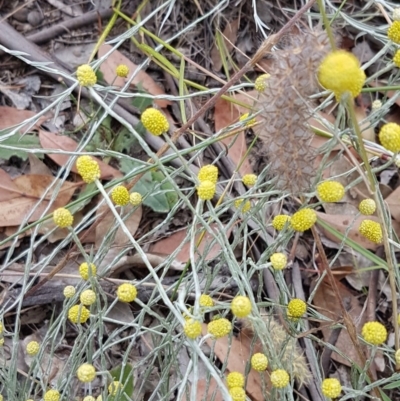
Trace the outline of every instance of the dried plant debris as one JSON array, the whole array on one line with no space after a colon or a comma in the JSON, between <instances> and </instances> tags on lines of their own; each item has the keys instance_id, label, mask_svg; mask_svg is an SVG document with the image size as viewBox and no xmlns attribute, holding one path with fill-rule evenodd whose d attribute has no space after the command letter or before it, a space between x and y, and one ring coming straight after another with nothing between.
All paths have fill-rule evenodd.
<instances>
[{"instance_id":1,"label":"dried plant debris","mask_svg":"<svg viewBox=\"0 0 400 401\"><path fill-rule=\"evenodd\" d=\"M315 171L313 163L316 156L316 150L309 146L313 135L309 130L307 123L310 113L309 101L308 97L318 91L318 83L316 75L319 64L330 48L327 35L321 29L313 32L306 32L290 37L289 43L284 49L274 52L274 61L271 68L271 73L266 90L261 96L259 102L259 107L262 111L261 116L265 121L259 135L270 163L269 174L278 178L276 184L279 189L295 194L305 192L311 188L315 175Z\"/></svg>"}]
</instances>

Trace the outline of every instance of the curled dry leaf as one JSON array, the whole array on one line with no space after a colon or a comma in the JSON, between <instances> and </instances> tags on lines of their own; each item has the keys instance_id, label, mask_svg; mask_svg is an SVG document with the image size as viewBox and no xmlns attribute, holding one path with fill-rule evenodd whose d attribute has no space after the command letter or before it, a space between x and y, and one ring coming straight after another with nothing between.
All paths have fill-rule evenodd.
<instances>
[{"instance_id":1,"label":"curled dry leaf","mask_svg":"<svg viewBox=\"0 0 400 401\"><path fill-rule=\"evenodd\" d=\"M139 67L117 50L114 50L112 54L108 56L106 60L101 64L100 69L106 82L120 87L124 86L126 81L135 73L135 77L132 79L131 84L136 86L140 85L145 91L154 96L161 95L165 95L164 90L154 81L152 77L142 70L137 71ZM129 76L126 78L116 77L116 69L119 64L124 64L128 66L129 70ZM112 46L104 44L99 48L98 57L102 57L112 49ZM164 99L158 99L154 102L162 108L164 108L171 104L171 101Z\"/></svg>"},{"instance_id":2,"label":"curled dry leaf","mask_svg":"<svg viewBox=\"0 0 400 401\"><path fill-rule=\"evenodd\" d=\"M41 130L39 130L39 137L41 145L45 150L55 150L60 151L75 152L78 147L78 143L69 137ZM122 178L122 173L109 165L96 158L99 164L101 173L101 178L105 179ZM60 166L65 166L68 162L72 156L58 153L52 153L48 152L47 154L54 162ZM74 164L70 170L77 173L76 167Z\"/></svg>"}]
</instances>

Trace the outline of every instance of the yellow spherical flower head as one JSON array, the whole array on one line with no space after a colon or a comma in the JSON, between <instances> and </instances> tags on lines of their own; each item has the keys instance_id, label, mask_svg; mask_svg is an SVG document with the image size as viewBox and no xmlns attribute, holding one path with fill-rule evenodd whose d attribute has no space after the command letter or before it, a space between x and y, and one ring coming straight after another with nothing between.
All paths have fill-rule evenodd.
<instances>
[{"instance_id":1,"label":"yellow spherical flower head","mask_svg":"<svg viewBox=\"0 0 400 401\"><path fill-rule=\"evenodd\" d=\"M199 299L199 305L202 307L212 307L214 306L214 302L212 298L208 295L206 294L202 294Z\"/></svg>"},{"instance_id":2,"label":"yellow spherical flower head","mask_svg":"<svg viewBox=\"0 0 400 401\"><path fill-rule=\"evenodd\" d=\"M246 126L251 126L255 124L256 124L256 119L254 118L252 118L246 122L245 125ZM250 115L249 113L246 113L242 115L239 119L239 121L244 121L248 119Z\"/></svg>"},{"instance_id":3,"label":"yellow spherical flower head","mask_svg":"<svg viewBox=\"0 0 400 401\"><path fill-rule=\"evenodd\" d=\"M289 319L297 319L304 315L307 309L307 305L306 304L303 300L299 299L293 299L288 303L287 315Z\"/></svg>"},{"instance_id":4,"label":"yellow spherical flower head","mask_svg":"<svg viewBox=\"0 0 400 401\"><path fill-rule=\"evenodd\" d=\"M91 277L95 277L97 270L96 266L92 263L89 264L85 262L79 266L79 273L81 277L85 280L87 280Z\"/></svg>"},{"instance_id":5,"label":"yellow spherical flower head","mask_svg":"<svg viewBox=\"0 0 400 401\"><path fill-rule=\"evenodd\" d=\"M317 220L317 216L316 212L312 209L308 208L304 208L304 209L297 211L299 212L294 213L290 220L290 224L292 228L296 231L303 232L309 229L315 224Z\"/></svg>"},{"instance_id":6,"label":"yellow spherical flower head","mask_svg":"<svg viewBox=\"0 0 400 401\"><path fill-rule=\"evenodd\" d=\"M92 396L85 396L83 399L83 401L96 401L96 399Z\"/></svg>"},{"instance_id":7,"label":"yellow spherical flower head","mask_svg":"<svg viewBox=\"0 0 400 401\"><path fill-rule=\"evenodd\" d=\"M332 91L339 102L344 93L349 92L353 98L359 95L365 82L366 76L364 72L360 67L359 61L353 54L343 50L336 50L327 55L322 62L318 71L318 78L321 85L325 88Z\"/></svg>"},{"instance_id":8,"label":"yellow spherical flower head","mask_svg":"<svg viewBox=\"0 0 400 401\"><path fill-rule=\"evenodd\" d=\"M4 337L2 338L0 338L0 347L4 346L5 341Z\"/></svg>"},{"instance_id":9,"label":"yellow spherical flower head","mask_svg":"<svg viewBox=\"0 0 400 401\"><path fill-rule=\"evenodd\" d=\"M382 107L382 103L381 100L377 99L375 100L374 100L371 106L371 109L374 111L378 110Z\"/></svg>"},{"instance_id":10,"label":"yellow spherical flower head","mask_svg":"<svg viewBox=\"0 0 400 401\"><path fill-rule=\"evenodd\" d=\"M158 110L154 108L148 108L142 113L141 117L141 121L144 127L152 134L158 136L168 131L169 127L168 121L164 114L163 114Z\"/></svg>"},{"instance_id":11,"label":"yellow spherical flower head","mask_svg":"<svg viewBox=\"0 0 400 401\"><path fill-rule=\"evenodd\" d=\"M66 299L67 298L72 298L75 294L76 292L75 287L74 287L71 285L64 287L63 293Z\"/></svg>"},{"instance_id":12,"label":"yellow spherical flower head","mask_svg":"<svg viewBox=\"0 0 400 401\"><path fill-rule=\"evenodd\" d=\"M272 226L276 229L275 230L279 231L283 230L286 225L290 222L291 218L290 216L286 215L278 215L276 216L275 216L272 222Z\"/></svg>"},{"instance_id":13,"label":"yellow spherical flower head","mask_svg":"<svg viewBox=\"0 0 400 401\"><path fill-rule=\"evenodd\" d=\"M336 202L340 201L343 197L345 193L344 187L343 186L340 182L334 181L327 181L322 183L317 186L317 192L320 199L324 202Z\"/></svg>"},{"instance_id":14,"label":"yellow spherical flower head","mask_svg":"<svg viewBox=\"0 0 400 401\"><path fill-rule=\"evenodd\" d=\"M243 318L249 315L250 314L252 309L251 302L249 298L245 296L237 296L232 300L231 307L232 314L239 318Z\"/></svg>"},{"instance_id":15,"label":"yellow spherical flower head","mask_svg":"<svg viewBox=\"0 0 400 401\"><path fill-rule=\"evenodd\" d=\"M129 73L129 69L127 65L123 64L121 64L117 66L116 71L116 75L119 77L125 78L127 77Z\"/></svg>"},{"instance_id":16,"label":"yellow spherical flower head","mask_svg":"<svg viewBox=\"0 0 400 401\"><path fill-rule=\"evenodd\" d=\"M255 185L257 181L257 175L253 174L245 174L242 178L242 180L243 184L249 187L251 187Z\"/></svg>"},{"instance_id":17,"label":"yellow spherical flower head","mask_svg":"<svg viewBox=\"0 0 400 401\"><path fill-rule=\"evenodd\" d=\"M142 202L142 197L140 193L136 192L132 192L130 195L130 202L133 206L137 206L141 204Z\"/></svg>"},{"instance_id":18,"label":"yellow spherical flower head","mask_svg":"<svg viewBox=\"0 0 400 401\"><path fill-rule=\"evenodd\" d=\"M129 303L135 300L137 296L137 290L135 286L129 283L123 283L118 287L117 292L117 296L119 301Z\"/></svg>"},{"instance_id":19,"label":"yellow spherical flower head","mask_svg":"<svg viewBox=\"0 0 400 401\"><path fill-rule=\"evenodd\" d=\"M338 379L332 378L328 378L323 380L321 388L323 395L328 398L338 398L342 390L342 387Z\"/></svg>"},{"instance_id":20,"label":"yellow spherical flower head","mask_svg":"<svg viewBox=\"0 0 400 401\"><path fill-rule=\"evenodd\" d=\"M281 253L275 253L271 255L270 260L272 267L276 270L282 270L286 267L287 263L287 258L285 254Z\"/></svg>"},{"instance_id":21,"label":"yellow spherical flower head","mask_svg":"<svg viewBox=\"0 0 400 401\"><path fill-rule=\"evenodd\" d=\"M251 358L251 367L255 370L260 372L266 370L268 366L268 359L265 354L259 353L255 353Z\"/></svg>"},{"instance_id":22,"label":"yellow spherical flower head","mask_svg":"<svg viewBox=\"0 0 400 401\"><path fill-rule=\"evenodd\" d=\"M400 362L400 349L398 349L395 353L395 360L396 364L398 364L399 366Z\"/></svg>"},{"instance_id":23,"label":"yellow spherical flower head","mask_svg":"<svg viewBox=\"0 0 400 401\"><path fill-rule=\"evenodd\" d=\"M4 327L1 321L0 324L0 334L2 334L4 330Z\"/></svg>"},{"instance_id":24,"label":"yellow spherical flower head","mask_svg":"<svg viewBox=\"0 0 400 401\"><path fill-rule=\"evenodd\" d=\"M379 345L385 342L387 338L387 331L384 325L378 322L374 321L372 322L368 322L364 324L361 334L365 341L374 345Z\"/></svg>"},{"instance_id":25,"label":"yellow spherical flower head","mask_svg":"<svg viewBox=\"0 0 400 401\"><path fill-rule=\"evenodd\" d=\"M60 395L59 391L52 389L50 390L48 390L43 396L43 400L46 401L59 401L60 399Z\"/></svg>"},{"instance_id":26,"label":"yellow spherical flower head","mask_svg":"<svg viewBox=\"0 0 400 401\"><path fill-rule=\"evenodd\" d=\"M115 396L120 389L122 389L122 383L121 383L118 381L113 381L108 387L108 391L110 395Z\"/></svg>"},{"instance_id":27,"label":"yellow spherical flower head","mask_svg":"<svg viewBox=\"0 0 400 401\"><path fill-rule=\"evenodd\" d=\"M229 389L229 393L232 399L232 401L245 401L246 399L246 393L244 389L240 387L233 387Z\"/></svg>"},{"instance_id":28,"label":"yellow spherical flower head","mask_svg":"<svg viewBox=\"0 0 400 401\"><path fill-rule=\"evenodd\" d=\"M186 336L190 339L195 339L200 335L202 330L202 326L200 322L191 318L187 319L184 325L184 332Z\"/></svg>"},{"instance_id":29,"label":"yellow spherical flower head","mask_svg":"<svg viewBox=\"0 0 400 401\"><path fill-rule=\"evenodd\" d=\"M125 206L129 203L130 199L130 195L129 192L125 186L119 185L114 188L111 193L111 197L114 203L119 206Z\"/></svg>"},{"instance_id":30,"label":"yellow spherical flower head","mask_svg":"<svg viewBox=\"0 0 400 401\"><path fill-rule=\"evenodd\" d=\"M216 319L207 324L208 332L212 337L216 339L221 338L229 334L232 330L232 325L230 321L228 319L224 318L220 318Z\"/></svg>"},{"instance_id":31,"label":"yellow spherical flower head","mask_svg":"<svg viewBox=\"0 0 400 401\"><path fill-rule=\"evenodd\" d=\"M92 365L88 363L84 363L77 369L77 373L76 374L78 378L78 380L84 383L88 383L93 381L96 375L96 371L93 365Z\"/></svg>"},{"instance_id":32,"label":"yellow spherical flower head","mask_svg":"<svg viewBox=\"0 0 400 401\"><path fill-rule=\"evenodd\" d=\"M98 163L95 159L88 155L84 155L77 158L76 164L76 168L83 181L87 183L91 183L95 181L100 178L101 174L100 168Z\"/></svg>"},{"instance_id":33,"label":"yellow spherical flower head","mask_svg":"<svg viewBox=\"0 0 400 401\"><path fill-rule=\"evenodd\" d=\"M36 356L40 349L40 344L36 341L31 341L27 344L26 349L26 351L29 356Z\"/></svg>"},{"instance_id":34,"label":"yellow spherical flower head","mask_svg":"<svg viewBox=\"0 0 400 401\"><path fill-rule=\"evenodd\" d=\"M65 208L57 208L53 213L53 220L57 227L63 228L70 227L73 223L73 216L69 210Z\"/></svg>"},{"instance_id":35,"label":"yellow spherical flower head","mask_svg":"<svg viewBox=\"0 0 400 401\"><path fill-rule=\"evenodd\" d=\"M86 306L89 306L95 303L96 299L96 293L92 290L88 289L86 290L85 290L81 293L80 298L81 303Z\"/></svg>"},{"instance_id":36,"label":"yellow spherical flower head","mask_svg":"<svg viewBox=\"0 0 400 401\"><path fill-rule=\"evenodd\" d=\"M216 185L212 182L208 180L204 181L202 181L197 188L197 193L200 199L203 200L210 200L214 197L216 190Z\"/></svg>"},{"instance_id":37,"label":"yellow spherical flower head","mask_svg":"<svg viewBox=\"0 0 400 401\"><path fill-rule=\"evenodd\" d=\"M93 69L90 65L86 64L82 65L77 68L77 77L78 81L81 86L85 86L87 87L95 85L97 81L97 78L95 73Z\"/></svg>"},{"instance_id":38,"label":"yellow spherical flower head","mask_svg":"<svg viewBox=\"0 0 400 401\"><path fill-rule=\"evenodd\" d=\"M209 181L213 183L214 184L216 184L218 179L218 169L216 166L212 165L205 165L199 169L198 176L197 176L199 181L201 182L205 181Z\"/></svg>"},{"instance_id":39,"label":"yellow spherical flower head","mask_svg":"<svg viewBox=\"0 0 400 401\"><path fill-rule=\"evenodd\" d=\"M400 125L393 123L388 123L383 125L379 133L379 140L383 147L395 153L400 152Z\"/></svg>"},{"instance_id":40,"label":"yellow spherical flower head","mask_svg":"<svg viewBox=\"0 0 400 401\"><path fill-rule=\"evenodd\" d=\"M400 68L400 50L397 50L393 58L393 61L396 66L396 67Z\"/></svg>"},{"instance_id":41,"label":"yellow spherical flower head","mask_svg":"<svg viewBox=\"0 0 400 401\"><path fill-rule=\"evenodd\" d=\"M242 373L236 372L232 372L227 375L226 380L228 389L235 387L244 387L245 382L245 378Z\"/></svg>"},{"instance_id":42,"label":"yellow spherical flower head","mask_svg":"<svg viewBox=\"0 0 400 401\"><path fill-rule=\"evenodd\" d=\"M264 92L267 86L267 81L270 77L270 74L261 74L255 81L255 86L254 84L255 89L259 92Z\"/></svg>"},{"instance_id":43,"label":"yellow spherical flower head","mask_svg":"<svg viewBox=\"0 0 400 401\"><path fill-rule=\"evenodd\" d=\"M243 213L244 213L248 212L251 208L251 203L249 200L237 199L234 203L235 207L241 211Z\"/></svg>"},{"instance_id":44,"label":"yellow spherical flower head","mask_svg":"<svg viewBox=\"0 0 400 401\"><path fill-rule=\"evenodd\" d=\"M389 28L387 34L388 38L395 43L400 44L400 21L394 21L390 27Z\"/></svg>"},{"instance_id":45,"label":"yellow spherical flower head","mask_svg":"<svg viewBox=\"0 0 400 401\"><path fill-rule=\"evenodd\" d=\"M289 375L285 370L281 369L278 369L272 372L270 377L272 386L279 389L286 387L289 383L289 379L290 379Z\"/></svg>"},{"instance_id":46,"label":"yellow spherical flower head","mask_svg":"<svg viewBox=\"0 0 400 401\"><path fill-rule=\"evenodd\" d=\"M359 229L360 234L372 242L379 244L382 242L383 235L382 233L382 229L380 224L374 221L365 219L361 223Z\"/></svg>"},{"instance_id":47,"label":"yellow spherical flower head","mask_svg":"<svg viewBox=\"0 0 400 401\"><path fill-rule=\"evenodd\" d=\"M376 204L374 200L372 199L365 199L361 201L359 205L359 211L364 215L372 215L376 210Z\"/></svg>"},{"instance_id":48,"label":"yellow spherical flower head","mask_svg":"<svg viewBox=\"0 0 400 401\"><path fill-rule=\"evenodd\" d=\"M76 305L72 307L71 307L68 312L68 318L71 322L76 324L79 323L83 324L84 323L88 320L90 316L90 312L85 306L81 305Z\"/></svg>"}]
</instances>

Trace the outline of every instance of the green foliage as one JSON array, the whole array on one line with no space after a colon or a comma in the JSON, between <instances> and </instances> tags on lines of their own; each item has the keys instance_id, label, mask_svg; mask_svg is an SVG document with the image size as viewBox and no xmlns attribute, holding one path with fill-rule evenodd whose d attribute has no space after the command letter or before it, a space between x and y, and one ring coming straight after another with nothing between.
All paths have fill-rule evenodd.
<instances>
[{"instance_id":1,"label":"green foliage","mask_svg":"<svg viewBox=\"0 0 400 401\"><path fill-rule=\"evenodd\" d=\"M23 150L24 149L41 148L38 136L31 134L20 135L18 133L0 142L0 158L8 160L12 157L15 156L20 158L24 161L28 159L28 153ZM12 146L19 149L12 149L4 148L3 145ZM36 156L42 158L44 155L36 153Z\"/></svg>"},{"instance_id":2,"label":"green foliage","mask_svg":"<svg viewBox=\"0 0 400 401\"><path fill-rule=\"evenodd\" d=\"M134 186L133 191L140 193L144 199L144 204L156 212L161 213L168 213L178 200L178 196L175 191L172 185L160 171L150 171L145 173L138 183ZM125 173L129 173L134 168L141 164L131 160L125 159L122 160L120 169Z\"/></svg>"},{"instance_id":3,"label":"green foliage","mask_svg":"<svg viewBox=\"0 0 400 401\"><path fill-rule=\"evenodd\" d=\"M132 99L132 105L137 108L142 112L150 106L151 106L153 102L152 98L142 97L140 95ZM137 88L137 94L148 94L143 88L141 84L142 83L138 83Z\"/></svg>"},{"instance_id":4,"label":"green foliage","mask_svg":"<svg viewBox=\"0 0 400 401\"><path fill-rule=\"evenodd\" d=\"M118 381L124 386L124 390L118 397L110 396L109 395L108 400L113 401L123 400L127 399L131 399L134 389L133 373L133 369L132 365L128 364L124 366L121 364L110 371L111 377L112 375L113 380Z\"/></svg>"}]
</instances>

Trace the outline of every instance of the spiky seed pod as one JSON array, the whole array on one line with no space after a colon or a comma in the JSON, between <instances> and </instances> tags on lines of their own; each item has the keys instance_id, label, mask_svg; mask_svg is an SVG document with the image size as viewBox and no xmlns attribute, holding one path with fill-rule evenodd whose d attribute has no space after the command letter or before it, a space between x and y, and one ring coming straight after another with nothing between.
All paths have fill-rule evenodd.
<instances>
[{"instance_id":1,"label":"spiky seed pod","mask_svg":"<svg viewBox=\"0 0 400 401\"><path fill-rule=\"evenodd\" d=\"M312 186L316 174L314 163L317 151L309 145L313 135L309 130L307 124L310 113L307 103L307 98L318 91L318 83L316 77L317 70L323 58L329 50L329 41L325 33L319 30L293 36L289 45L286 49L274 52L274 62L271 68L271 76L268 80L268 84L264 93L260 95L259 106L263 111L259 116L265 120L259 135L270 163L269 170L270 176L277 177L276 188L295 194L309 191Z\"/></svg>"},{"instance_id":2,"label":"spiky seed pod","mask_svg":"<svg viewBox=\"0 0 400 401\"><path fill-rule=\"evenodd\" d=\"M339 381L335 378L328 378L323 380L321 388L322 392L325 397L332 398L338 398L342 390L342 387Z\"/></svg>"},{"instance_id":3,"label":"spiky seed pod","mask_svg":"<svg viewBox=\"0 0 400 401\"><path fill-rule=\"evenodd\" d=\"M389 39L395 43L400 44L400 21L394 21L390 27L389 28L387 34Z\"/></svg>"},{"instance_id":4,"label":"spiky seed pod","mask_svg":"<svg viewBox=\"0 0 400 401\"><path fill-rule=\"evenodd\" d=\"M379 345L385 342L387 338L387 331L384 325L378 322L374 321L372 322L368 322L364 324L361 334L365 341L374 345Z\"/></svg>"}]
</instances>

